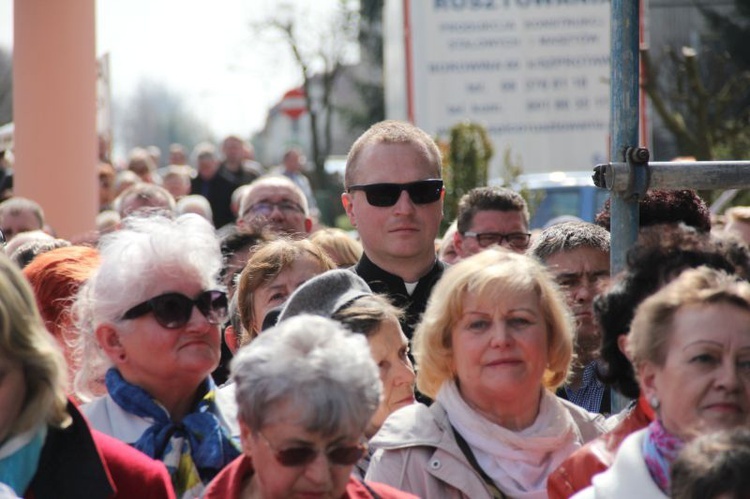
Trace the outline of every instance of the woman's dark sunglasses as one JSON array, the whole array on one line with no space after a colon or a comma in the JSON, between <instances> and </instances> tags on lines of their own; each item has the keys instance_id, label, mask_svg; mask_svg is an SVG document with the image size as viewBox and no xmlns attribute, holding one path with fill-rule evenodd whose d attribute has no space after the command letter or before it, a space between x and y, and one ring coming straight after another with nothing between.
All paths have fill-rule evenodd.
<instances>
[{"instance_id":1,"label":"woman's dark sunglasses","mask_svg":"<svg viewBox=\"0 0 750 499\"><path fill-rule=\"evenodd\" d=\"M320 451L316 448L303 446L299 447L293 447L281 450L277 450L265 436L261 432L257 432L274 453L275 459L282 465L286 467L296 467L305 466L313 462L317 457ZM360 444L355 446L346 446L336 447L329 450L325 451L328 460L331 464L345 466L353 465L359 461L364 454L366 449L365 445Z\"/></svg>"},{"instance_id":2,"label":"woman's dark sunglasses","mask_svg":"<svg viewBox=\"0 0 750 499\"><path fill-rule=\"evenodd\" d=\"M390 207L397 203L402 191L406 191L414 204L427 204L435 202L440 198L443 187L443 181L440 179L428 179L404 184L394 183L380 183L353 185L348 188L348 192L359 190L364 192L368 203L373 206L380 207Z\"/></svg>"},{"instance_id":3,"label":"woman's dark sunglasses","mask_svg":"<svg viewBox=\"0 0 750 499\"><path fill-rule=\"evenodd\" d=\"M147 300L131 308L123 314L122 319L133 319L152 312L156 321L163 327L169 329L174 329L182 327L189 322L194 305L203 314L210 324L221 324L226 321L228 304L226 292L218 290L209 290L201 293L194 300L180 293L166 293Z\"/></svg>"}]
</instances>

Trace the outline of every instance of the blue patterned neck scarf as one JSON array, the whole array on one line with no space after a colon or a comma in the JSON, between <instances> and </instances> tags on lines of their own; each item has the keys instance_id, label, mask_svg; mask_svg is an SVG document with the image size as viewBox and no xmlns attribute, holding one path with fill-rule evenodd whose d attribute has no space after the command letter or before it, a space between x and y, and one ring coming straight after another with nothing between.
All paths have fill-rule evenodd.
<instances>
[{"instance_id":1,"label":"blue patterned neck scarf","mask_svg":"<svg viewBox=\"0 0 750 499\"><path fill-rule=\"evenodd\" d=\"M169 472L178 497L194 497L227 464L240 455L237 445L230 438L227 431L220 423L215 402L215 386L209 375L201 388L203 395L192 412L186 416L179 422L173 422L165 408L159 404L143 389L127 382L114 367L107 371L105 380L108 391L113 400L126 411L137 416L154 419L153 425L145 431L133 445L137 449L153 458L164 462Z\"/></svg>"},{"instance_id":2,"label":"blue patterned neck scarf","mask_svg":"<svg viewBox=\"0 0 750 499\"><path fill-rule=\"evenodd\" d=\"M648 426L643 443L643 447L642 451L646 465L653 480L664 493L668 496L670 495L670 474L671 466L680 451L684 445L683 441L666 430L657 418Z\"/></svg>"}]
</instances>

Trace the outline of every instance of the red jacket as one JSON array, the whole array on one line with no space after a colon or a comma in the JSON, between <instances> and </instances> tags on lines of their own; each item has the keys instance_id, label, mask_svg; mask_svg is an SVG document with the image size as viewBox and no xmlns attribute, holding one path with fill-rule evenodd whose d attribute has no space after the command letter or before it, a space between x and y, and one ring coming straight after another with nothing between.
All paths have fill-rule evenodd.
<instances>
[{"instance_id":1,"label":"red jacket","mask_svg":"<svg viewBox=\"0 0 750 499\"><path fill-rule=\"evenodd\" d=\"M72 424L63 429L49 428L41 454L36 473L24 497L38 499L56 498L127 499L175 499L174 493L169 475L163 463L154 460L122 442L90 428L76 407L69 402L68 411L72 419Z\"/></svg>"},{"instance_id":2,"label":"red jacket","mask_svg":"<svg viewBox=\"0 0 750 499\"><path fill-rule=\"evenodd\" d=\"M654 412L642 395L635 406L619 424L609 432L593 440L579 449L566 459L548 478L548 493L549 499L564 499L591 485L591 480L593 476L606 470L612 465L616 453L623 440L632 433L647 426L654 418Z\"/></svg>"},{"instance_id":3,"label":"red jacket","mask_svg":"<svg viewBox=\"0 0 750 499\"><path fill-rule=\"evenodd\" d=\"M210 483L204 493L203 499L235 499L241 497L242 488L246 481L253 474L252 461L243 454L225 467ZM359 480L351 476L341 499L373 499L377 498L388 499L418 499L413 495L379 483L369 482L365 485ZM374 497L371 491L378 495Z\"/></svg>"}]
</instances>

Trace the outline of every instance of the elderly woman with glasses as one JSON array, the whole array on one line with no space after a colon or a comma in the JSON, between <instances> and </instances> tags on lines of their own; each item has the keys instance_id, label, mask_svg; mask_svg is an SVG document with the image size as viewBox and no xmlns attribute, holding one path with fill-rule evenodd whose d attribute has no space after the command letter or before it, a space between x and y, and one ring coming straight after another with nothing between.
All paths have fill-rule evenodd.
<instances>
[{"instance_id":1,"label":"elderly woman with glasses","mask_svg":"<svg viewBox=\"0 0 750 499\"><path fill-rule=\"evenodd\" d=\"M62 353L51 334L46 331L30 288L18 269L6 256L0 254L0 497L71 498L173 498L174 495L165 466L118 441L91 429L77 408L66 396L66 369Z\"/></svg>"},{"instance_id":2,"label":"elderly woman with glasses","mask_svg":"<svg viewBox=\"0 0 750 499\"><path fill-rule=\"evenodd\" d=\"M637 374L641 392L656 414L656 418L646 427L627 436L621 444L609 469L593 477L591 486L576 494L575 498L671 498L671 468L680 450L698 436L715 431L750 426L750 284L720 271L701 267L684 271L678 278L647 299L637 308L627 340L627 351Z\"/></svg>"},{"instance_id":3,"label":"elderly woman with glasses","mask_svg":"<svg viewBox=\"0 0 750 499\"><path fill-rule=\"evenodd\" d=\"M178 496L197 497L209 481L229 462L239 454L238 446L229 438L225 419L215 403L215 386L210 376L220 359L220 326L227 318L227 298L218 281L222 263L219 243L210 224L197 215L186 215L174 220L158 217L128 219L124 228L103 238L100 245L101 265L79 292L74 311L80 331L79 353L83 364L75 380L79 396L86 397L91 381L103 376L108 394L83 406L83 411L94 427L165 463Z\"/></svg>"},{"instance_id":4,"label":"elderly woman with glasses","mask_svg":"<svg viewBox=\"0 0 750 499\"><path fill-rule=\"evenodd\" d=\"M413 341L414 354L417 365L417 388L436 401L431 407L414 404L392 413L370 443L377 449L370 463L367 478L389 484L422 497L479 499L505 497L546 498L546 478L570 453L606 430L604 419L555 396L554 391L567 377L572 354L572 322L563 297L548 272L532 258L499 248L486 250L460 262L449 269L435 287Z\"/></svg>"},{"instance_id":5,"label":"elderly woman with glasses","mask_svg":"<svg viewBox=\"0 0 750 499\"><path fill-rule=\"evenodd\" d=\"M286 320L263 334L241 350L232 362L232 378L236 384L243 454L218 475L206 490L205 499L252 497L264 499L287 497L311 497L332 499L355 498L363 499L413 497L380 484L366 483L354 478L351 473L353 466L365 454L364 432L378 405L381 389L377 367L372 359L364 336L352 334L334 321L320 317L302 315Z\"/></svg>"}]
</instances>

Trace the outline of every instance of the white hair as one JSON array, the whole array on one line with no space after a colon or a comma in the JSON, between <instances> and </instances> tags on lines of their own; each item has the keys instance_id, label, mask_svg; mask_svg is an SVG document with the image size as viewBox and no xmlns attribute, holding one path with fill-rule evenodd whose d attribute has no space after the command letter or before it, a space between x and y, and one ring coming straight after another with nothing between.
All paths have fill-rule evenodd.
<instances>
[{"instance_id":1,"label":"white hair","mask_svg":"<svg viewBox=\"0 0 750 499\"><path fill-rule=\"evenodd\" d=\"M100 324L109 323L117 324L125 311L142 301L151 298L157 287L166 279L192 280L205 289L215 289L221 287L218 280L222 264L219 241L212 225L198 215L188 214L173 220L161 216L147 217L129 217L125 219L123 229L103 236L100 243L101 264L97 270L80 289L72 310L80 335L74 352L81 362L81 368L75 378L76 393L84 400L92 395L90 388L95 380L102 376L111 363L99 346L94 333Z\"/></svg>"},{"instance_id":2,"label":"white hair","mask_svg":"<svg viewBox=\"0 0 750 499\"><path fill-rule=\"evenodd\" d=\"M299 414L299 421L308 431L326 436L333 435L341 431L363 431L378 407L382 389L377 366L372 358L366 338L362 335L352 333L336 321L318 316L300 315L289 319L266 331L238 352L231 364L232 379L235 383L239 417L253 431L260 431L266 423L274 419L274 410L280 403L291 402Z\"/></svg>"},{"instance_id":3,"label":"white hair","mask_svg":"<svg viewBox=\"0 0 750 499\"><path fill-rule=\"evenodd\" d=\"M210 203L204 196L197 194L183 196L176 204L176 213L178 216L190 213L198 214L211 223L213 219L213 214Z\"/></svg>"}]
</instances>

